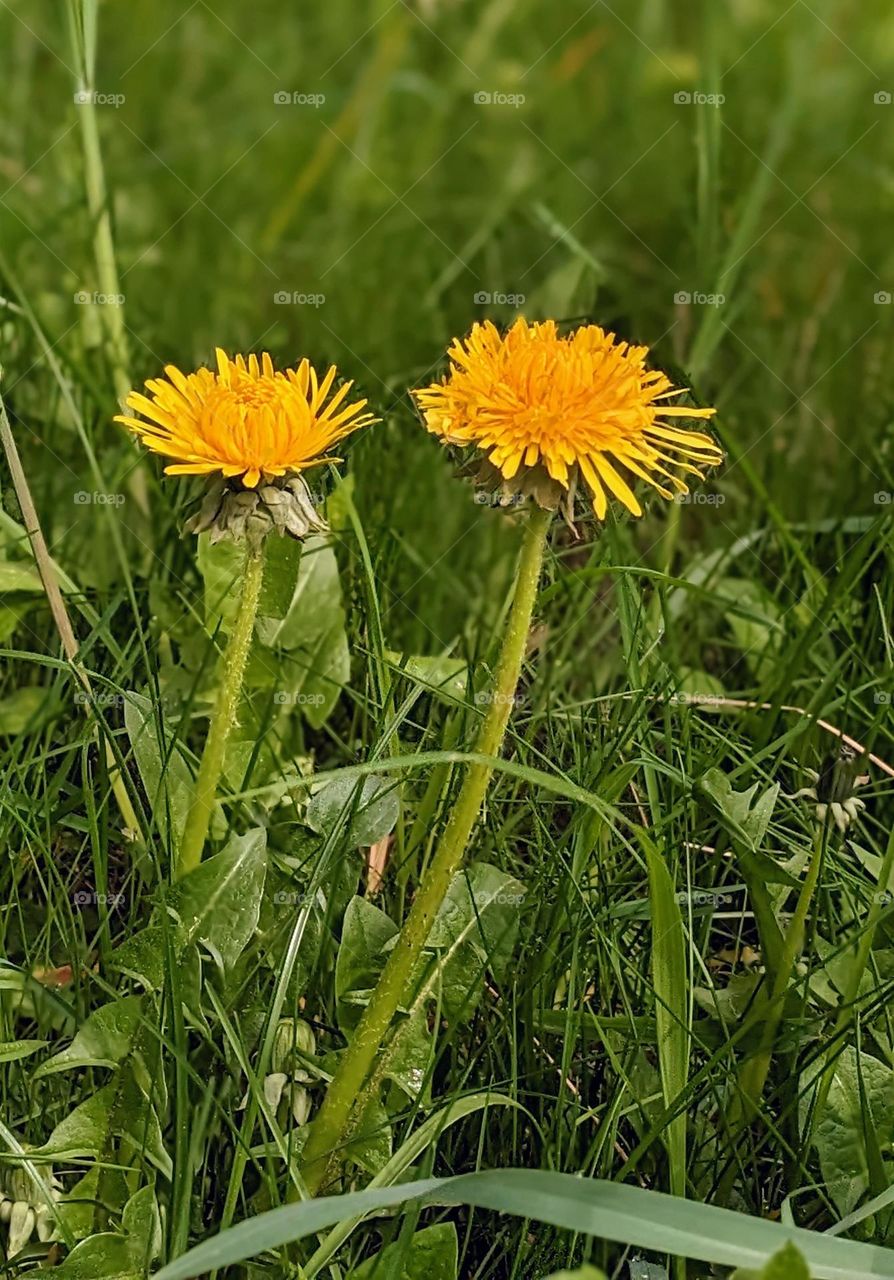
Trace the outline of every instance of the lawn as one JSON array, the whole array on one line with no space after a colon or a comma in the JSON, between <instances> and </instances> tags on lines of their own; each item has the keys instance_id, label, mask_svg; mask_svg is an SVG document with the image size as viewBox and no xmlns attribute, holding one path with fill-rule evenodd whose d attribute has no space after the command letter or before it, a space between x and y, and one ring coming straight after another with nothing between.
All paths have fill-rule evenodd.
<instances>
[{"instance_id":1,"label":"lawn","mask_svg":"<svg viewBox=\"0 0 894 1280\"><path fill-rule=\"evenodd\" d=\"M313 1280L663 1280L894 1277L894 590L893 309L894 29L884 2L704 0L329 0L326 5L0 0L0 1099L0 1275L53 1271L63 1280ZM481 483L479 451L439 438L439 419L411 394L449 375L448 348L484 322L507 351L511 326L555 320L562 353L580 336L640 346L704 420L670 419L717 442L724 459L666 499L629 471L641 516L603 474L604 516L582 479L576 509L547 518L534 497ZM213 476L175 475L115 417L145 381L216 366L215 349L336 374L377 421L331 441L305 477L314 515L299 537L261 536L269 507L218 540L235 506L194 527ZM521 396L564 395L562 377L535 362ZM599 361L570 368L591 404L601 405ZM227 482L237 506L258 491L245 469ZM208 420L223 438L237 431L219 408Z\"/></svg>"}]
</instances>

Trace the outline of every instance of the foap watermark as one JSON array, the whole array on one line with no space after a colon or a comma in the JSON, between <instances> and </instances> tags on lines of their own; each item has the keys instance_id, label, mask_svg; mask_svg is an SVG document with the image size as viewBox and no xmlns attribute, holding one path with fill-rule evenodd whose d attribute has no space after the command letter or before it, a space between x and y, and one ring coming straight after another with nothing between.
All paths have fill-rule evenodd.
<instances>
[{"instance_id":1,"label":"foap watermark","mask_svg":"<svg viewBox=\"0 0 894 1280\"><path fill-rule=\"evenodd\" d=\"M278 106L307 106L317 109L325 104L326 95L321 93L307 93L299 91L277 91L273 96L273 103Z\"/></svg>"},{"instance_id":2,"label":"foap watermark","mask_svg":"<svg viewBox=\"0 0 894 1280\"><path fill-rule=\"evenodd\" d=\"M116 109L120 108L126 101L125 95L118 93L104 93L93 90L79 90L74 93L73 100L76 106L92 105L97 106L110 106Z\"/></svg>"},{"instance_id":3,"label":"foap watermark","mask_svg":"<svg viewBox=\"0 0 894 1280\"><path fill-rule=\"evenodd\" d=\"M82 290L73 294L73 300L76 305L97 306L123 306L126 300L124 294L108 294L96 291L92 292Z\"/></svg>"},{"instance_id":4,"label":"foap watermark","mask_svg":"<svg viewBox=\"0 0 894 1280\"><path fill-rule=\"evenodd\" d=\"M675 894L675 901L680 905L690 904L694 907L699 906L706 906L716 908L733 903L733 896L714 891L692 890L690 891L680 891Z\"/></svg>"},{"instance_id":5,"label":"foap watermark","mask_svg":"<svg viewBox=\"0 0 894 1280\"><path fill-rule=\"evenodd\" d=\"M74 695L75 704L81 706L92 706L103 708L123 706L126 700L123 695L109 691L97 691L89 693L85 690L78 690Z\"/></svg>"},{"instance_id":6,"label":"foap watermark","mask_svg":"<svg viewBox=\"0 0 894 1280\"><path fill-rule=\"evenodd\" d=\"M519 293L508 293L479 291L474 294L474 304L481 306L494 305L518 308L524 305L526 301L526 295Z\"/></svg>"},{"instance_id":7,"label":"foap watermark","mask_svg":"<svg viewBox=\"0 0 894 1280\"><path fill-rule=\"evenodd\" d=\"M322 706L325 700L322 693L299 693L283 690L276 690L273 696L273 702L278 705L299 705Z\"/></svg>"},{"instance_id":8,"label":"foap watermark","mask_svg":"<svg viewBox=\"0 0 894 1280\"><path fill-rule=\"evenodd\" d=\"M473 97L474 105L503 106L518 108L526 103L526 95L519 93L506 93L498 91L477 91Z\"/></svg>"},{"instance_id":9,"label":"foap watermark","mask_svg":"<svg viewBox=\"0 0 894 1280\"><path fill-rule=\"evenodd\" d=\"M99 906L116 907L124 902L125 898L123 893L100 893L94 890L81 889L74 892L71 899L74 906Z\"/></svg>"},{"instance_id":10,"label":"foap watermark","mask_svg":"<svg viewBox=\"0 0 894 1280\"><path fill-rule=\"evenodd\" d=\"M891 693L879 690L874 693L873 698L876 705L889 705L894 700Z\"/></svg>"},{"instance_id":11,"label":"foap watermark","mask_svg":"<svg viewBox=\"0 0 894 1280\"><path fill-rule=\"evenodd\" d=\"M524 695L517 692L510 694L505 694L489 690L478 691L474 696L475 703L480 706L496 705L521 707L524 702Z\"/></svg>"},{"instance_id":12,"label":"foap watermark","mask_svg":"<svg viewBox=\"0 0 894 1280\"><path fill-rule=\"evenodd\" d=\"M526 499L524 495L519 493L515 494L491 493L481 490L476 490L473 501L478 505L504 508L524 505Z\"/></svg>"},{"instance_id":13,"label":"foap watermark","mask_svg":"<svg viewBox=\"0 0 894 1280\"><path fill-rule=\"evenodd\" d=\"M894 502L894 495L889 491L877 491L873 497L874 504L880 506L892 505Z\"/></svg>"},{"instance_id":14,"label":"foap watermark","mask_svg":"<svg viewBox=\"0 0 894 1280\"><path fill-rule=\"evenodd\" d=\"M891 105L894 100L890 91L880 90L874 93L873 100L876 105Z\"/></svg>"},{"instance_id":15,"label":"foap watermark","mask_svg":"<svg viewBox=\"0 0 894 1280\"><path fill-rule=\"evenodd\" d=\"M885 290L875 292L873 300L875 305L885 305L890 306L894 300L894 295L889 291L883 291Z\"/></svg>"},{"instance_id":16,"label":"foap watermark","mask_svg":"<svg viewBox=\"0 0 894 1280\"><path fill-rule=\"evenodd\" d=\"M727 699L721 695L710 693L676 691L669 695L668 701L672 704L685 705L712 706L710 705L722 706L726 705Z\"/></svg>"},{"instance_id":17,"label":"foap watermark","mask_svg":"<svg viewBox=\"0 0 894 1280\"><path fill-rule=\"evenodd\" d=\"M126 500L126 494L118 492L86 491L76 491L73 497L74 505L122 506Z\"/></svg>"},{"instance_id":18,"label":"foap watermark","mask_svg":"<svg viewBox=\"0 0 894 1280\"><path fill-rule=\"evenodd\" d=\"M718 107L723 105L727 99L723 93L706 93L696 90L694 91L678 91L674 93L673 100L676 105L693 105Z\"/></svg>"},{"instance_id":19,"label":"foap watermark","mask_svg":"<svg viewBox=\"0 0 894 1280\"><path fill-rule=\"evenodd\" d=\"M726 503L726 498L724 494L696 490L695 492L680 493L674 494L674 502L683 505L693 505L720 506Z\"/></svg>"},{"instance_id":20,"label":"foap watermark","mask_svg":"<svg viewBox=\"0 0 894 1280\"><path fill-rule=\"evenodd\" d=\"M704 306L719 307L726 304L726 295L684 291L679 291L674 294L674 304L684 306Z\"/></svg>"},{"instance_id":21,"label":"foap watermark","mask_svg":"<svg viewBox=\"0 0 894 1280\"><path fill-rule=\"evenodd\" d=\"M276 905L296 906L298 907L314 902L314 895L298 891L281 889L275 891L273 895L273 900Z\"/></svg>"},{"instance_id":22,"label":"foap watermark","mask_svg":"<svg viewBox=\"0 0 894 1280\"><path fill-rule=\"evenodd\" d=\"M298 291L281 291L274 292L273 299L274 304L279 305L308 306L319 307L325 304L326 299L324 294L298 292Z\"/></svg>"}]
</instances>

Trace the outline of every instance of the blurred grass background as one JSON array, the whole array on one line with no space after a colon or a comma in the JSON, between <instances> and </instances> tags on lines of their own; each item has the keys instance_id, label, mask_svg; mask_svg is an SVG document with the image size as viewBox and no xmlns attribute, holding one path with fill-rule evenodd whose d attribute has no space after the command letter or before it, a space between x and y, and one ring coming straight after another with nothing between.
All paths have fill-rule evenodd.
<instances>
[{"instance_id":1,"label":"blurred grass background","mask_svg":"<svg viewBox=\"0 0 894 1280\"><path fill-rule=\"evenodd\" d=\"M362 497L400 536L421 569L462 530L463 493L440 483L448 464L412 422L404 389L432 373L449 338L486 314L508 322L514 308L476 302L477 295L523 296L526 316L592 317L656 347L656 359L691 371L703 398L719 405L722 436L733 457L719 482L723 508L687 509L685 525L711 544L753 527L757 502L790 521L874 511L873 495L890 487L885 441L892 387L887 351L894 308L873 302L894 280L887 211L892 202L892 105L875 100L894 86L894 36L884 4L866 0L856 24L846 4L674 4L656 0L625 6L569 0L557 5L520 1L329 4L296 14L265 0L249 6L195 4L102 5L95 89L124 101L96 107L112 203L132 378L137 382L171 359L185 367L207 360L214 346L336 361L386 415L387 424L358 452L375 475ZM0 59L8 106L0 136L3 252L53 346L84 373L77 390L94 447L107 474L127 452L114 426L97 308L72 304L76 292L96 290L81 152L74 59L63 12L48 0L3 5ZM7 395L56 455L78 472L84 456L29 327L9 321L4 332ZM454 548L443 586L462 602L461 578L477 565L475 538ZM91 514L60 505L58 535L93 537ZM427 583L425 604L408 575L408 605L449 634ZM48 497L69 480L34 445ZM684 293L726 297L720 306L674 303ZM321 105L276 104L275 95L323 95ZM724 95L722 107L674 101L680 95ZM320 305L276 303L282 294L323 296ZM522 98L518 105L476 102L481 93Z\"/></svg>"}]
</instances>

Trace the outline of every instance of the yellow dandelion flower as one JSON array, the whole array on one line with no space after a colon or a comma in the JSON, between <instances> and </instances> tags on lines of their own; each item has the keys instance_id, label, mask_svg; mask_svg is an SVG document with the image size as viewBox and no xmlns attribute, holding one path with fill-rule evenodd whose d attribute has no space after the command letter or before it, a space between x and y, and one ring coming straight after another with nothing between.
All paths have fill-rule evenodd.
<instances>
[{"instance_id":1,"label":"yellow dandelion flower","mask_svg":"<svg viewBox=\"0 0 894 1280\"><path fill-rule=\"evenodd\" d=\"M306 358L287 372L275 371L269 354L230 357L217 348L217 373L205 367L186 375L173 365L165 366L166 377L146 381L148 396L133 391L126 399L126 406L141 417L122 415L115 418L133 431L150 450L175 460L165 467L166 473L200 475L219 473L228 480L240 477L243 487L254 490L260 482L296 474L320 463L329 449L350 433L377 420L365 411L366 399L347 403L352 382L344 383L332 394L338 371L333 365L321 380Z\"/></svg>"},{"instance_id":2,"label":"yellow dandelion flower","mask_svg":"<svg viewBox=\"0 0 894 1280\"><path fill-rule=\"evenodd\" d=\"M476 323L467 338L455 340L449 350L450 370L446 380L413 392L427 429L447 443L481 448L506 488L533 493L543 505L557 506L557 501L543 501L543 494L572 494L580 476L590 491L596 517L605 519L609 496L615 496L635 517L643 512L630 484L633 477L646 481L666 499L689 490L678 472L703 478L703 468L720 464L723 454L711 436L676 425L675 418L709 419L716 411L712 408L693 408L668 403L686 390L675 388L663 372L646 368L647 347L626 344L596 325L586 325L562 337L555 322L531 323L519 318L504 335L490 322Z\"/></svg>"}]
</instances>

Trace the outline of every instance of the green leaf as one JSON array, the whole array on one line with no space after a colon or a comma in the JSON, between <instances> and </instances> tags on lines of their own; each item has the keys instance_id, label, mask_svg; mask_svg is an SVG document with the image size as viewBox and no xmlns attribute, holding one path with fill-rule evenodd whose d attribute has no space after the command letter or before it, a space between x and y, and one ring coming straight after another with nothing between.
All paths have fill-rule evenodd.
<instances>
[{"instance_id":1,"label":"green leaf","mask_svg":"<svg viewBox=\"0 0 894 1280\"><path fill-rule=\"evenodd\" d=\"M354 897L348 905L343 922L335 973L336 1000L341 1003L350 992L371 988L384 964L384 950L386 945L398 932L397 926L385 913L362 897Z\"/></svg>"},{"instance_id":2,"label":"green leaf","mask_svg":"<svg viewBox=\"0 0 894 1280\"><path fill-rule=\"evenodd\" d=\"M115 1067L130 1051L139 1022L143 998L136 996L126 996L98 1008L83 1024L68 1047L37 1068L32 1077L36 1080L56 1072L93 1066Z\"/></svg>"},{"instance_id":3,"label":"green leaf","mask_svg":"<svg viewBox=\"0 0 894 1280\"><path fill-rule=\"evenodd\" d=\"M28 1057L50 1045L48 1041L36 1039L20 1039L0 1043L0 1063L17 1061Z\"/></svg>"},{"instance_id":4,"label":"green leaf","mask_svg":"<svg viewBox=\"0 0 894 1280\"><path fill-rule=\"evenodd\" d=\"M890 1150L894 1137L894 1070L876 1058L848 1046L838 1058L825 1107L816 1120L812 1134L827 1190L842 1216L852 1210L870 1186L870 1143L878 1143L882 1150ZM805 1088L801 1119L808 1114L809 1094ZM818 1069L823 1064L821 1059L808 1074L815 1081Z\"/></svg>"},{"instance_id":5,"label":"green leaf","mask_svg":"<svg viewBox=\"0 0 894 1280\"><path fill-rule=\"evenodd\" d=\"M110 1232L88 1237L76 1246L60 1266L52 1269L56 1280L143 1280L146 1271L138 1270L125 1237Z\"/></svg>"},{"instance_id":6,"label":"green leaf","mask_svg":"<svg viewBox=\"0 0 894 1280\"><path fill-rule=\"evenodd\" d=\"M387 1052L385 1074L411 1097L418 1097L426 1079L433 1050L433 1039L428 1020L428 1005L435 1001L451 1021L470 1019L481 996L486 970L499 981L510 962L516 942L525 889L517 879L487 864L477 863L458 874L452 881L426 942L426 952L435 951L434 959L420 969L420 981L404 1019L396 1028Z\"/></svg>"},{"instance_id":7,"label":"green leaf","mask_svg":"<svg viewBox=\"0 0 894 1280\"><path fill-rule=\"evenodd\" d=\"M221 957L226 968L230 968L235 964L257 927L266 869L266 832L264 828L255 828L241 836L233 836L221 852L203 863L176 884L167 895L166 904L179 923L181 950L195 943L206 943Z\"/></svg>"},{"instance_id":8,"label":"green leaf","mask_svg":"<svg viewBox=\"0 0 894 1280\"><path fill-rule=\"evenodd\" d=\"M328 537L314 535L306 539L302 548L291 598L283 612L281 597L275 602L276 614L259 618L256 634L263 645L278 652L280 658L274 678L281 681L274 694L285 705L298 705L310 724L318 728L326 721L350 677L350 656L338 564ZM250 665L247 679L250 684L271 685L270 657L265 654ZM276 593L278 598L286 583L277 581Z\"/></svg>"},{"instance_id":9,"label":"green leaf","mask_svg":"<svg viewBox=\"0 0 894 1280\"><path fill-rule=\"evenodd\" d=\"M227 634L235 621L240 599L238 584L244 571L245 559L245 548L233 541L223 539L215 544L211 543L209 534L203 532L197 539L197 564L204 583L204 599L205 627L210 635Z\"/></svg>"},{"instance_id":10,"label":"green leaf","mask_svg":"<svg viewBox=\"0 0 894 1280\"><path fill-rule=\"evenodd\" d=\"M33 1154L53 1157L57 1161L86 1157L99 1158L105 1155L109 1137L126 1137L136 1152L144 1156L169 1179L172 1171L171 1161L165 1149L157 1116L135 1083L132 1073L127 1072L124 1079L117 1079L99 1089L60 1121L45 1144L35 1149Z\"/></svg>"},{"instance_id":11,"label":"green leaf","mask_svg":"<svg viewBox=\"0 0 894 1280\"><path fill-rule=\"evenodd\" d=\"M132 691L127 691L124 703L124 721L137 766L158 831L174 853L178 850L192 797L193 785L191 772L176 743L175 735L161 728L156 709L147 697Z\"/></svg>"},{"instance_id":12,"label":"green leaf","mask_svg":"<svg viewBox=\"0 0 894 1280\"><path fill-rule=\"evenodd\" d=\"M456 1280L458 1267L458 1241L455 1226L451 1223L441 1223L415 1233L407 1243L398 1241L390 1245L349 1273L346 1280L396 1280Z\"/></svg>"},{"instance_id":13,"label":"green leaf","mask_svg":"<svg viewBox=\"0 0 894 1280\"><path fill-rule=\"evenodd\" d=\"M510 875L486 863L475 863L455 877L450 886L427 939L425 948L440 951L434 970L427 978L426 985L433 994L433 978L439 978L444 1009L449 1018L470 1017L479 997L484 969L489 970L499 981L511 960L517 938L521 912L526 892L522 883Z\"/></svg>"},{"instance_id":14,"label":"green leaf","mask_svg":"<svg viewBox=\"0 0 894 1280\"><path fill-rule=\"evenodd\" d=\"M804 1257L793 1244L788 1243L759 1270L747 1269L737 1269L730 1280L811 1280L810 1272Z\"/></svg>"},{"instance_id":15,"label":"green leaf","mask_svg":"<svg viewBox=\"0 0 894 1280\"><path fill-rule=\"evenodd\" d=\"M351 846L369 846L388 835L394 828L399 817L400 803L398 786L390 779L370 774L361 779L349 777L337 777L325 785L313 795L307 807L306 820L308 826L319 834L327 836L338 830L340 838Z\"/></svg>"},{"instance_id":16,"label":"green leaf","mask_svg":"<svg viewBox=\"0 0 894 1280\"><path fill-rule=\"evenodd\" d=\"M126 940L116 948L111 957L111 966L139 982L150 990L159 990L164 986L165 976L165 931L161 925L150 925Z\"/></svg>"},{"instance_id":17,"label":"green leaf","mask_svg":"<svg viewBox=\"0 0 894 1280\"><path fill-rule=\"evenodd\" d=\"M778 783L770 786L755 800L759 787L759 783L741 792L734 791L730 780L720 769L712 768L700 780L701 789L712 801L734 836L744 843L748 849L758 853L764 840L780 790Z\"/></svg>"},{"instance_id":18,"label":"green leaf","mask_svg":"<svg viewBox=\"0 0 894 1280\"><path fill-rule=\"evenodd\" d=\"M54 1274L62 1280L143 1280L153 1259L159 1255L162 1242L161 1220L153 1187L147 1186L135 1193L125 1207L122 1220L123 1234L103 1233L91 1236L77 1245L59 1267L54 1269Z\"/></svg>"},{"instance_id":19,"label":"green leaf","mask_svg":"<svg viewBox=\"0 0 894 1280\"><path fill-rule=\"evenodd\" d=\"M800 1249L817 1280L894 1280L894 1250L841 1239L631 1185L547 1171L508 1168L443 1179L430 1178L399 1186L315 1199L274 1209L231 1227L163 1268L154 1280L190 1280L216 1268L222 1268L315 1233L344 1219L393 1208L404 1203L467 1205L547 1223L559 1228L635 1247L725 1266L760 1268L789 1241Z\"/></svg>"}]
</instances>

